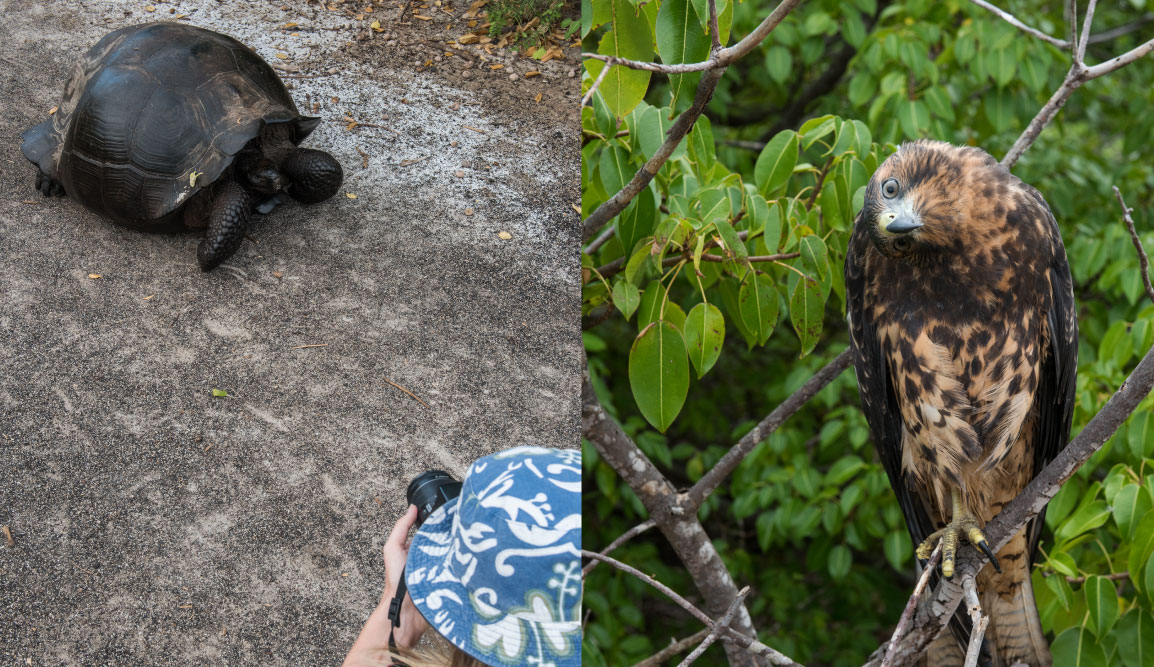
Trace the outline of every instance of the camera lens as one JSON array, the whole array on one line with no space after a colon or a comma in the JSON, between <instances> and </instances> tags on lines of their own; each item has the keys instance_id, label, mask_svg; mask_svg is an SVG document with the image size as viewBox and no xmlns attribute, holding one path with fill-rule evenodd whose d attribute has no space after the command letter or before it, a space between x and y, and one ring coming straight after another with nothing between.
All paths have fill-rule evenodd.
<instances>
[{"instance_id":1,"label":"camera lens","mask_svg":"<svg viewBox=\"0 0 1154 667\"><path fill-rule=\"evenodd\" d=\"M423 473L417 477L409 484L406 495L409 504L416 505L418 509L418 517L416 525L423 524L430 514L450 499L455 498L460 494L461 482L457 481L447 472L440 470L431 470Z\"/></svg>"}]
</instances>

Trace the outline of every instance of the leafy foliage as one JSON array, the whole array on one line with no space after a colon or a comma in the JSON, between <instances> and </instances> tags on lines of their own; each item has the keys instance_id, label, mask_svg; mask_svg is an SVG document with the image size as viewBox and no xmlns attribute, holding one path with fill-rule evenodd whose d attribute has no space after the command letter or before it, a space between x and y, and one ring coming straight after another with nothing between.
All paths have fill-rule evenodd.
<instances>
[{"instance_id":1,"label":"leafy foliage","mask_svg":"<svg viewBox=\"0 0 1154 667\"><path fill-rule=\"evenodd\" d=\"M1058 85L1069 66L1069 54L1018 31L969 2L819 0L800 5L759 48L726 71L706 112L649 184L614 221L613 237L583 257L585 342L591 377L602 404L650 459L678 486L691 485L761 418L846 346L842 268L848 235L868 177L899 142L924 136L981 146L996 156L1003 155ZM699 513L737 584L754 586L747 604L763 641L805 664L860 664L889 634L913 585L912 545L861 415L853 373L844 373L751 453ZM1121 187L1148 248L1154 248L1149 210L1154 174L1144 148L1154 138L1152 64L1148 58L1083 87L1013 170L1045 195L1062 228L1076 285L1081 333L1075 433L1092 417L1154 340L1154 308L1145 304L1138 263L1109 187ZM1154 401L1150 398L1051 503L1034 576L1035 596L1058 663L1149 665L1154 648ZM622 187L657 150L677 115L689 106L699 75L666 76L614 67L583 111L583 214L588 215ZM672 64L707 58L708 12L705 0L591 0L582 31L586 51ZM699 624L640 583L602 566L587 579L586 657L628 665L699 629ZM639 500L587 444L586 546L599 549L647 516ZM614 554L694 599L693 584L660 535L654 530L630 541ZM718 2L721 43L750 32L770 9L762 3ZM1006 8L1045 33L1066 36L1061 4L1010 3ZM1090 45L1088 62L1102 62L1150 37L1142 30ZM1103 29L1135 22L1139 15L1126 4L1100 8L1094 22ZM584 85L590 86L604 64L589 60ZM702 660L724 661L721 648L711 648Z\"/></svg>"}]
</instances>

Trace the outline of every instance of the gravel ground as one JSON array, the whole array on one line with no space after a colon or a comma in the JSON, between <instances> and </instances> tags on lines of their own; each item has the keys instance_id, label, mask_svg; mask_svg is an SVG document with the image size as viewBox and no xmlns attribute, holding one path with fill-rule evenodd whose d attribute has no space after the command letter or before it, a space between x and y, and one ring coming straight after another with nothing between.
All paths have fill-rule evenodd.
<instances>
[{"instance_id":1,"label":"gravel ground","mask_svg":"<svg viewBox=\"0 0 1154 667\"><path fill-rule=\"evenodd\" d=\"M399 3L375 3L373 14L303 2L45 2L0 0L0 129L0 429L0 521L13 540L0 536L0 664L336 664L347 649L383 586L379 546L403 506L407 481L430 466L460 474L477 457L521 442L578 447L579 423L579 127L575 48L543 64L513 53L445 44L465 30L468 4L415 9L431 19L393 22ZM331 151L345 166L346 182L338 197L310 207L288 204L255 223L239 253L207 275L195 266L196 235L151 235L113 226L66 199L44 200L33 188L34 169L20 153L20 135L56 105L72 62L109 30L157 19L186 21L233 35L280 68L299 106L326 120L305 144Z\"/></svg>"}]
</instances>

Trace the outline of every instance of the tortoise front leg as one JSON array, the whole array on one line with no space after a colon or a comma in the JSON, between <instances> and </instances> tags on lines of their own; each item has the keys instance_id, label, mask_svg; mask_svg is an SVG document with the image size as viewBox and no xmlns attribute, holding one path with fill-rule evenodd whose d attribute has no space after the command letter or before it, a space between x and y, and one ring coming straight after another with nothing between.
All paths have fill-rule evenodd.
<instances>
[{"instance_id":1,"label":"tortoise front leg","mask_svg":"<svg viewBox=\"0 0 1154 667\"><path fill-rule=\"evenodd\" d=\"M48 175L38 168L36 180L36 187L45 197L58 196L64 196L65 192L60 182Z\"/></svg>"},{"instance_id":2,"label":"tortoise front leg","mask_svg":"<svg viewBox=\"0 0 1154 667\"><path fill-rule=\"evenodd\" d=\"M233 181L226 181L217 188L213 201L204 240L199 245L197 255L198 262L202 270L210 271L234 254L243 242L244 234L251 216L251 202L248 193L238 184Z\"/></svg>"}]
</instances>

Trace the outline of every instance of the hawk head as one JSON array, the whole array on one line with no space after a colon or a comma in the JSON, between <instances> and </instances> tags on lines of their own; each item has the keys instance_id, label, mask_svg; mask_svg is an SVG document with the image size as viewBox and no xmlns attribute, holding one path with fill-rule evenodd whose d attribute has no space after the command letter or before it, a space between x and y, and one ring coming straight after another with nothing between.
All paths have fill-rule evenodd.
<instances>
[{"instance_id":1,"label":"hawk head","mask_svg":"<svg viewBox=\"0 0 1154 667\"><path fill-rule=\"evenodd\" d=\"M978 148L954 146L940 141L920 140L904 144L879 167L867 185L864 202L857 224L864 224L875 248L887 257L904 262L921 263L944 251L964 249L975 225L984 226L991 221L971 219L972 208L967 205L977 197L994 196L999 190L988 186L1001 180L1003 193L1007 178L1013 179L990 155Z\"/></svg>"}]
</instances>

